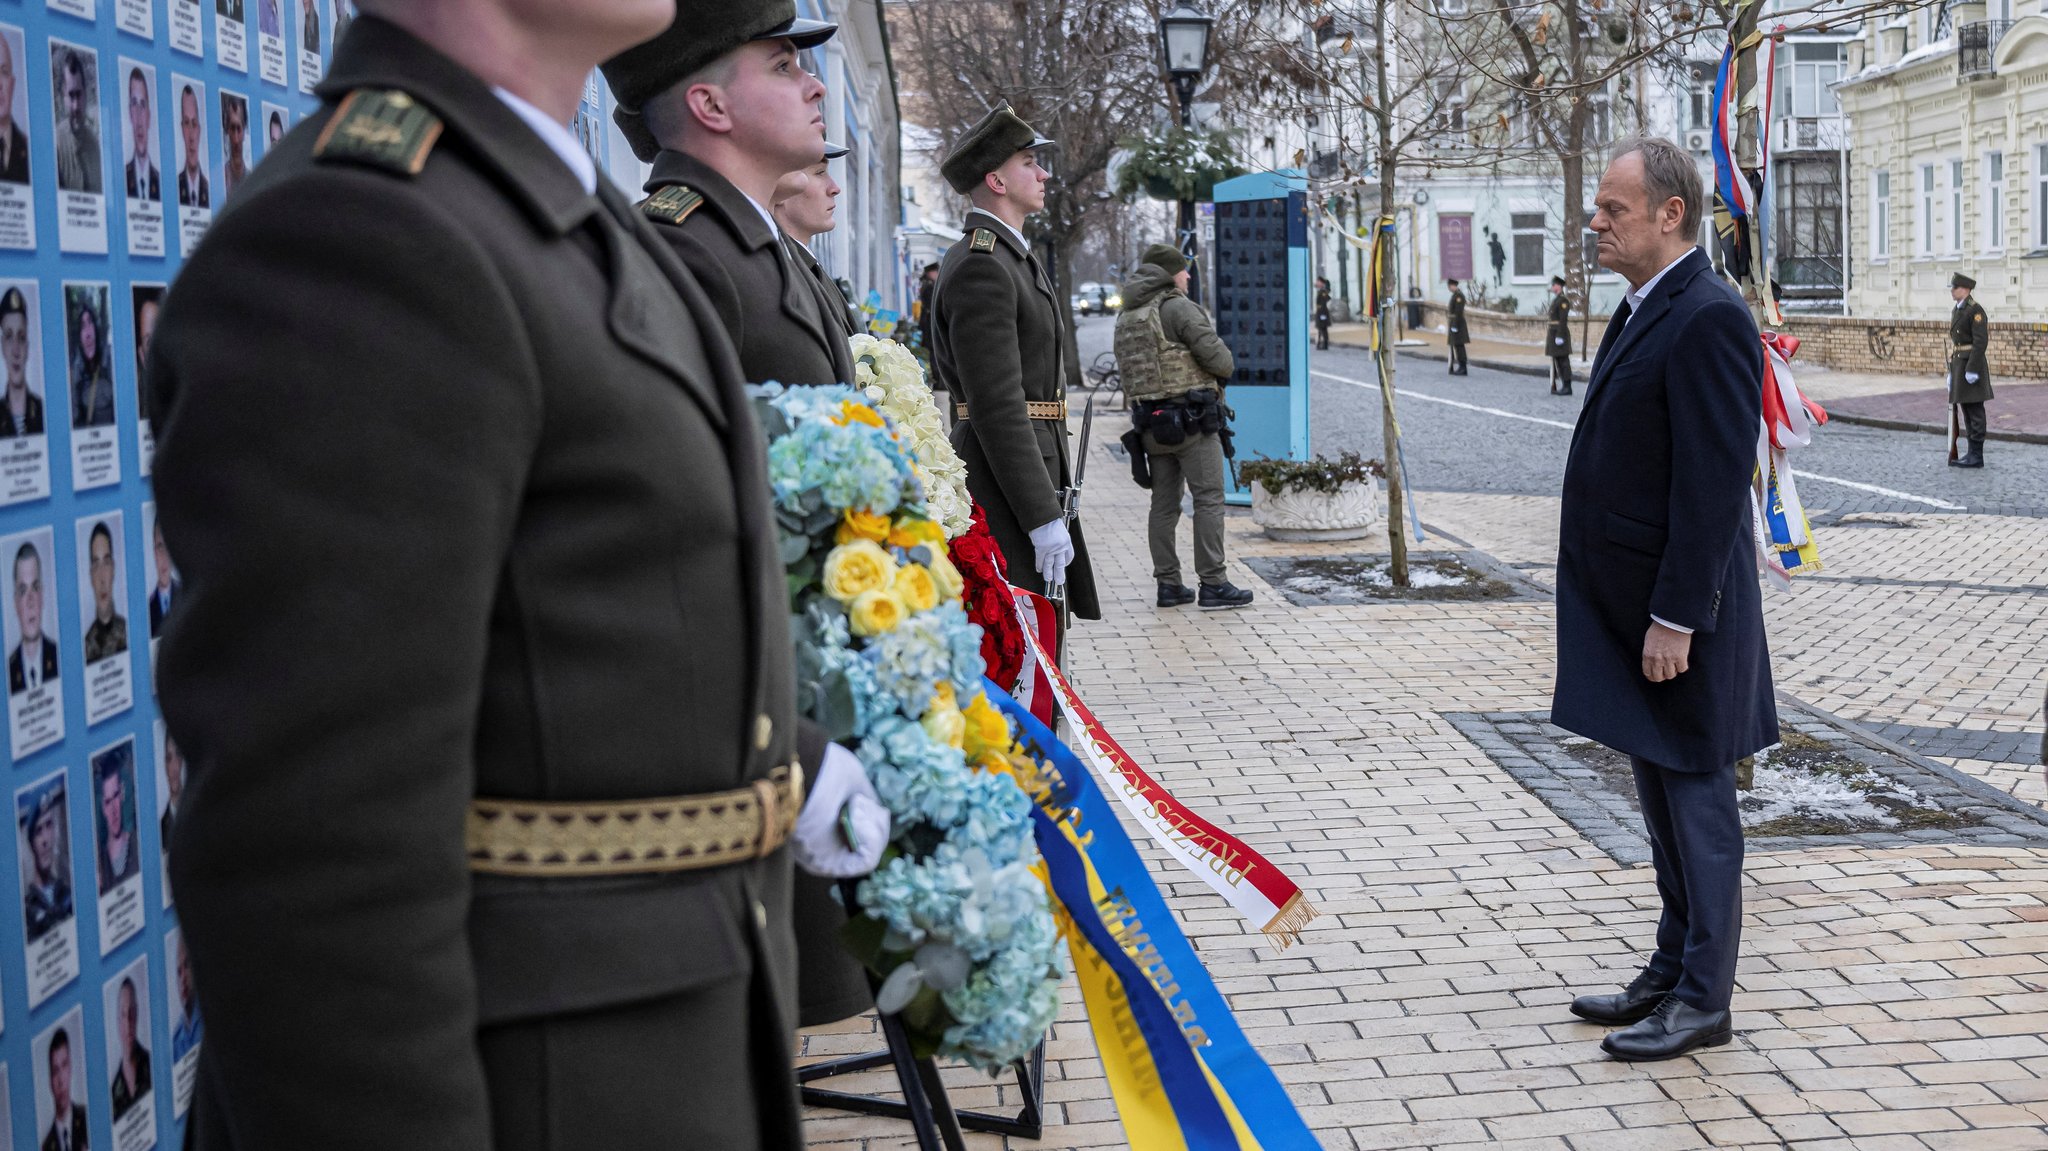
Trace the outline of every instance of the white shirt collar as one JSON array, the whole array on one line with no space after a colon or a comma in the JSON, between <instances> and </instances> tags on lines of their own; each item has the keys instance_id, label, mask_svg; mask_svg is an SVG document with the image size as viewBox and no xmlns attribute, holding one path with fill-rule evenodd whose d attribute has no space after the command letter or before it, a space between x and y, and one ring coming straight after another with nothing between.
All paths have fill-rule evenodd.
<instances>
[{"instance_id":1,"label":"white shirt collar","mask_svg":"<svg viewBox=\"0 0 2048 1151\"><path fill-rule=\"evenodd\" d=\"M1631 315L1640 310L1651 291L1670 271L1692 254L1693 249L1688 248L1686 252L1666 266L1648 280L1640 288L1627 293L1626 300L1631 310Z\"/></svg>"},{"instance_id":2,"label":"white shirt collar","mask_svg":"<svg viewBox=\"0 0 2048 1151\"><path fill-rule=\"evenodd\" d=\"M597 175L594 161L584 150L567 126L554 120L543 111L504 88L493 85L492 92L540 137L571 171L587 195L596 193Z\"/></svg>"},{"instance_id":3,"label":"white shirt collar","mask_svg":"<svg viewBox=\"0 0 2048 1151\"><path fill-rule=\"evenodd\" d=\"M783 232L771 211L743 191L740 193L757 212L767 224L772 234L779 237Z\"/></svg>"}]
</instances>

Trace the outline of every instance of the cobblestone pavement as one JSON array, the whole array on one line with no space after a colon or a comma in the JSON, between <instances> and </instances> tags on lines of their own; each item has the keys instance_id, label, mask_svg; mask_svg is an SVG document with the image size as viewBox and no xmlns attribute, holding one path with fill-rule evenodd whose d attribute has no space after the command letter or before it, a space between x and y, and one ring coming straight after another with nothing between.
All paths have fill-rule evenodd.
<instances>
[{"instance_id":1,"label":"cobblestone pavement","mask_svg":"<svg viewBox=\"0 0 2048 1151\"><path fill-rule=\"evenodd\" d=\"M1918 390L1877 395L1837 402L1831 411L1837 414L1905 423L1946 426L1948 405L1946 391L1929 388ZM1995 387L1995 398L1986 405L1987 424L1992 432L2022 433L2033 436L2048 436L2048 384L2001 384Z\"/></svg>"},{"instance_id":2,"label":"cobblestone pavement","mask_svg":"<svg viewBox=\"0 0 2048 1151\"><path fill-rule=\"evenodd\" d=\"M1103 452L1093 462L1087 522L1107 619L1080 627L1070 659L1081 690L1111 729L1176 794L1228 826L1295 876L1324 913L1296 948L1275 953L1140 836L1140 846L1222 990L1327 1147L1643 1151L1717 1146L1832 1151L1989 1151L2048 1148L2048 851L1946 843L1751 853L1733 1045L1660 1065L1617 1064L1597 1050L1601 1031L1564 1011L1572 994L1626 981L1651 935L1656 896L1648 868L1617 865L1512 778L1450 721L1457 713L1545 711L1553 667L1553 610L1546 600L1293 608L1240 562L1250 555L1366 553L1384 540L1289 546L1265 541L1241 511L1227 521L1232 580L1260 593L1253 607L1223 614L1152 608L1142 498ZM1844 514L1823 537L1830 572L1767 608L1779 686L1836 715L1875 724L2036 732L2048 623L2037 590L2048 583L2048 521L1953 513L1902 503ZM1422 514L1444 547L1474 546L1546 584L1555 549L1556 488L1505 482L1540 470L1527 458L1450 490L1423 491ZM1048 1046L1050 1126L1039 1143L970 1136L973 1147L1113 1148L1124 1145L1073 991ZM810 1145L847 1151L911 1146L903 1125L819 1109L810 1113ZM1418 474L1444 478L1458 428L1430 447L1436 424L1474 413L1405 401L1403 417ZM2038 769L1991 759L1940 760L2035 803L2047 798ZM1469 442L1482 423L1463 427L1467 460L1515 442L1561 456L1563 433L1500 418L1499 441ZM1346 385L1318 385L1318 447L1377 442L1377 423L1324 426ZM805 1059L873 1049L878 1043L867 1020L805 1035ZM1015 1092L951 1071L962 1106L1014 1105ZM847 1085L879 1090L884 1077L868 1074Z\"/></svg>"}]
</instances>

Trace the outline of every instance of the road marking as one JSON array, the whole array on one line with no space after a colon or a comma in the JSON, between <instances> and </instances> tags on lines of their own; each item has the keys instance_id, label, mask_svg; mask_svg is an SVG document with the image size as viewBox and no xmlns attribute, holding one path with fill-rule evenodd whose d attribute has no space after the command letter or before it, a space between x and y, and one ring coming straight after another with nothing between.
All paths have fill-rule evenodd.
<instances>
[{"instance_id":1,"label":"road marking","mask_svg":"<svg viewBox=\"0 0 2048 1151\"><path fill-rule=\"evenodd\" d=\"M1835 485L1951 511L1967 511L1964 505L1876 485L1794 469L1793 475L1799 479ZM1574 430L1575 424L1455 400L1396 387L1396 395L1431 402L1465 410L1567 430ZM1343 384L1377 391L1377 384L1314 370L1313 375Z\"/></svg>"}]
</instances>

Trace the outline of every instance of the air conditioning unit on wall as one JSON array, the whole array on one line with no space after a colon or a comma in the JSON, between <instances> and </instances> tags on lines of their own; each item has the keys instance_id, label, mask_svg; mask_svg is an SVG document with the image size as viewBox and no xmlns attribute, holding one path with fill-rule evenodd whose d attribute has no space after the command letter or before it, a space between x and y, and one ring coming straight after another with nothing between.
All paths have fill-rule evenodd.
<instances>
[{"instance_id":1,"label":"air conditioning unit on wall","mask_svg":"<svg viewBox=\"0 0 2048 1151\"><path fill-rule=\"evenodd\" d=\"M1710 149L1710 133L1705 129L1692 130L1686 134L1686 145L1688 149L1696 153L1704 153Z\"/></svg>"}]
</instances>

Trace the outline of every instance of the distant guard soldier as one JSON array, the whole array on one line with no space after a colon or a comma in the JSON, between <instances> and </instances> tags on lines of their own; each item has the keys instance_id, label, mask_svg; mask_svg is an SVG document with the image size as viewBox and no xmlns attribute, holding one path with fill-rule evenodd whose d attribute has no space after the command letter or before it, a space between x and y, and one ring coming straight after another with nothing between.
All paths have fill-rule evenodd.
<instances>
[{"instance_id":1,"label":"distant guard soldier","mask_svg":"<svg viewBox=\"0 0 2048 1151\"><path fill-rule=\"evenodd\" d=\"M810 246L820 236L836 229L835 206L842 189L830 175L830 162L850 154L846 147L828 142L822 160L804 169L787 174L777 185L772 211L782 230L786 248L794 262L809 278L828 320L837 320L849 339L859 333L850 305L836 281L827 274Z\"/></svg>"},{"instance_id":2,"label":"distant guard soldier","mask_svg":"<svg viewBox=\"0 0 2048 1151\"><path fill-rule=\"evenodd\" d=\"M887 838L856 759L798 727L784 582L760 436L716 310L650 227L599 175L569 127L581 85L550 84L662 30L668 5L558 0L540 17L524 0L366 0L319 91L325 104L253 171L169 293L149 363L160 521L185 582L160 647L162 711L191 772L174 827L170 866L206 1026L185 1145L188 1151L783 1149L803 1145L789 1043L795 1026L790 859L845 876L872 864L840 843L841 811Z\"/></svg>"},{"instance_id":3,"label":"distant guard soldier","mask_svg":"<svg viewBox=\"0 0 2048 1151\"><path fill-rule=\"evenodd\" d=\"M818 163L825 148L822 108L825 86L802 68L798 53L823 43L837 31L834 24L797 18L793 0L680 0L676 21L665 34L606 63L602 69L618 103L614 118L640 158L653 164L641 208L707 290L738 350L747 381L807 385L851 382L854 371L841 320L825 315L808 277L792 261L771 211L775 185L785 174Z\"/></svg>"},{"instance_id":4,"label":"distant guard soldier","mask_svg":"<svg viewBox=\"0 0 2048 1151\"><path fill-rule=\"evenodd\" d=\"M1204 610L1244 607L1253 601L1252 591L1231 586L1224 572L1225 457L1223 443L1226 416L1222 387L1234 372L1234 358L1202 308L1185 295L1190 274L1187 258L1174 246L1162 243L1149 248L1122 293L1124 304L1115 329L1115 351L1120 378L1131 401L1134 423L1152 480L1148 537L1159 608L1196 603ZM1194 546L1199 592L1182 585L1176 542L1184 481L1194 505Z\"/></svg>"},{"instance_id":5,"label":"distant guard soldier","mask_svg":"<svg viewBox=\"0 0 2048 1151\"><path fill-rule=\"evenodd\" d=\"M824 150L821 83L801 67L798 52L821 44L836 32L836 25L797 17L793 0L680 0L674 22L665 33L604 63L603 72L619 104L614 117L641 158L653 164L640 210L706 289L736 347L746 382L803 385L851 383L855 370L843 320L829 316L809 275L798 268L771 213L775 187L785 174L820 163ZM874 1004L865 969L839 939L847 915L823 877L798 876L795 893L801 1026L817 1026L859 1015Z\"/></svg>"},{"instance_id":6,"label":"distant guard soldier","mask_svg":"<svg viewBox=\"0 0 2048 1151\"><path fill-rule=\"evenodd\" d=\"M1971 294L1977 281L1958 272L1952 278L1952 297L1955 302L1951 325L1952 352L1949 367L1949 399L1952 406L1951 467L1982 468L1987 425L1984 404L1994 397L1987 356L1989 336L1987 313ZM1959 426L1967 438L1967 454L1956 454L1953 431Z\"/></svg>"},{"instance_id":7,"label":"distant guard soldier","mask_svg":"<svg viewBox=\"0 0 2048 1151\"><path fill-rule=\"evenodd\" d=\"M969 491L986 512L991 533L1006 556L1010 582L1040 594L1063 579L1070 611L1083 619L1101 618L1090 562L1078 521L1069 526L1061 497L1073 480L1064 396L1079 364L1052 285L1020 231L1026 218L1043 209L1048 172L1039 164L1037 149L1049 144L1004 103L989 113L964 136L942 163L941 172L952 188L975 204L962 223L968 235L945 253L933 302L934 363L939 384L957 400L952 443L966 464Z\"/></svg>"},{"instance_id":8,"label":"distant guard soldier","mask_svg":"<svg viewBox=\"0 0 2048 1151\"><path fill-rule=\"evenodd\" d=\"M1449 354L1449 374L1462 376L1468 374L1466 346L1470 341L1466 317L1466 299L1457 280L1451 278L1448 282L1450 290L1447 325L1447 343Z\"/></svg>"},{"instance_id":9,"label":"distant guard soldier","mask_svg":"<svg viewBox=\"0 0 2048 1151\"><path fill-rule=\"evenodd\" d=\"M1571 304L1565 281L1561 276L1553 276L1550 287L1552 298L1549 310L1549 326L1546 338L1546 350L1552 364L1550 392L1555 395L1572 395L1573 389L1572 348L1569 323Z\"/></svg>"}]
</instances>

